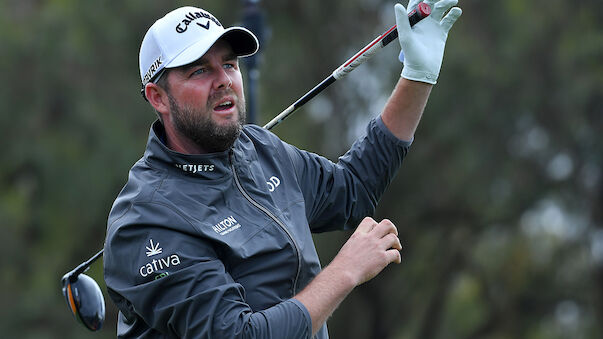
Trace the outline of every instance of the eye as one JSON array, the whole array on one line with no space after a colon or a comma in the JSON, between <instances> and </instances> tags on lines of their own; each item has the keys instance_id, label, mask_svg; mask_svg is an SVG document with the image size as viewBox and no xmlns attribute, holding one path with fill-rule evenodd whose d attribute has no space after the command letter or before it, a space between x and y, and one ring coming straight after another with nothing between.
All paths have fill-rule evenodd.
<instances>
[{"instance_id":1,"label":"eye","mask_svg":"<svg viewBox=\"0 0 603 339\"><path fill-rule=\"evenodd\" d=\"M196 75L202 74L206 72L206 69L203 67L201 67L195 70L191 73L191 76Z\"/></svg>"},{"instance_id":2,"label":"eye","mask_svg":"<svg viewBox=\"0 0 603 339\"><path fill-rule=\"evenodd\" d=\"M233 63L227 63L222 66L226 69L231 69L235 68L235 64Z\"/></svg>"}]
</instances>

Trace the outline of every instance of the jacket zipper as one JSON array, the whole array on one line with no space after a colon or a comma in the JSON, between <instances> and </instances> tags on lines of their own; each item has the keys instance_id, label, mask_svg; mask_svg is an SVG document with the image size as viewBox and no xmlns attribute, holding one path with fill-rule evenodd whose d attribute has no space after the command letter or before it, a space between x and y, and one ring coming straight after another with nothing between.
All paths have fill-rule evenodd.
<instances>
[{"instance_id":1,"label":"jacket zipper","mask_svg":"<svg viewBox=\"0 0 603 339\"><path fill-rule=\"evenodd\" d=\"M291 241L295 250L296 254L297 264L297 270L293 285L293 295L297 294L297 282L300 274L301 268L301 256L299 248L295 240L290 232L287 228L282 221L281 221L273 214L266 208L252 198L244 189L241 184L237 173L234 164L233 158L234 156L231 149L230 154L230 164L231 168L237 188L248 201L257 208L264 213L270 218L276 222L279 226L285 233Z\"/></svg>"}]
</instances>

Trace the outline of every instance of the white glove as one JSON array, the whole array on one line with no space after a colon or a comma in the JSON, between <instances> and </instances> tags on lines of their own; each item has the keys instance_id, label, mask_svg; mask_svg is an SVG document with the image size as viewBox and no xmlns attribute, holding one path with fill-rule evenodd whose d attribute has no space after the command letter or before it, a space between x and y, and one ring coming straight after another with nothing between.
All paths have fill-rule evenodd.
<instances>
[{"instance_id":1,"label":"white glove","mask_svg":"<svg viewBox=\"0 0 603 339\"><path fill-rule=\"evenodd\" d=\"M457 4L459 0L425 0L424 2L432 8L431 14L419 22L411 28L409 23L407 11L401 4L395 4L395 13L401 51L400 58L404 65L401 76L407 79L417 81L435 84L439 74L443 58L445 45L449 30L462 13L461 9L457 7L451 8ZM422 0L410 0L408 6L410 11ZM442 15L450 9L446 17Z\"/></svg>"}]
</instances>

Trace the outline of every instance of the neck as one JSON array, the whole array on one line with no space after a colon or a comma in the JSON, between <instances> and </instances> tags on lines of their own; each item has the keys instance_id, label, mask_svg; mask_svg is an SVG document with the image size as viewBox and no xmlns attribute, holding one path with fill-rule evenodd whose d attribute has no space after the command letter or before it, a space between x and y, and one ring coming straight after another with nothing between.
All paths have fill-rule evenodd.
<instances>
[{"instance_id":1,"label":"neck","mask_svg":"<svg viewBox=\"0 0 603 339\"><path fill-rule=\"evenodd\" d=\"M207 151L198 145L175 130L172 125L164 124L164 127L166 135L166 146L173 151L184 154L203 154L208 153Z\"/></svg>"}]
</instances>

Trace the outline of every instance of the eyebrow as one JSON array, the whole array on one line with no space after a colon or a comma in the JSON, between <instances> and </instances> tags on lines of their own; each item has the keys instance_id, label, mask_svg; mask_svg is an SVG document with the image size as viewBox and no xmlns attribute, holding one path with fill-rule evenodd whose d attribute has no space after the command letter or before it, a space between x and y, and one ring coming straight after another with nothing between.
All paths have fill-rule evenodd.
<instances>
[{"instance_id":1,"label":"eyebrow","mask_svg":"<svg viewBox=\"0 0 603 339\"><path fill-rule=\"evenodd\" d=\"M202 57L189 64L182 66L185 71L189 70L192 68L203 65L209 62L203 57ZM237 55L233 53L230 53L225 55L222 59L224 61L232 61L238 59Z\"/></svg>"}]
</instances>

